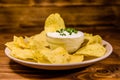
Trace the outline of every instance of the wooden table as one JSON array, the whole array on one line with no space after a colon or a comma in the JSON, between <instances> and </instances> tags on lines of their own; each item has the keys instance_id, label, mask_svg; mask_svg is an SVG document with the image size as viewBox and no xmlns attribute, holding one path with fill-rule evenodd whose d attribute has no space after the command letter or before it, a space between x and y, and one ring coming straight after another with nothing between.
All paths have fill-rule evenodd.
<instances>
[{"instance_id":1,"label":"wooden table","mask_svg":"<svg viewBox=\"0 0 120 80\"><path fill-rule=\"evenodd\" d=\"M28 30L30 29L9 31L1 30L0 33L0 80L79 80L77 79L84 80L120 80L120 30L114 29L98 29L98 31L95 27L94 29L89 29L91 30L85 29L80 29L86 32L89 32L94 34L98 34L102 36L104 40L108 41L113 47L113 51L111 55L107 58L101 61L89 66L81 68L70 70L52 71L54 70L49 71L49 70L40 70L27 67L21 65L11 60L6 56L5 56L4 52L5 46L4 44L7 42L12 40L13 36L13 35L17 35L17 36L21 35L21 36L25 35L30 36L34 34L39 33L41 29L37 29L33 30L34 29Z\"/></svg>"}]
</instances>

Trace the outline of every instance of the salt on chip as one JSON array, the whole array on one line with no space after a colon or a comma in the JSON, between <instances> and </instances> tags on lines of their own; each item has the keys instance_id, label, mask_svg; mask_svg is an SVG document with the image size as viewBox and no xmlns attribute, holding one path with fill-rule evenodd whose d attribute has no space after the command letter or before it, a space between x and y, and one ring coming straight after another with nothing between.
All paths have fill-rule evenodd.
<instances>
[{"instance_id":1,"label":"salt on chip","mask_svg":"<svg viewBox=\"0 0 120 80\"><path fill-rule=\"evenodd\" d=\"M55 32L57 30L66 28L65 27L64 21L61 17L60 14L56 13L54 14L52 14L48 16L45 22L45 24L44 28L45 32Z\"/></svg>"}]
</instances>

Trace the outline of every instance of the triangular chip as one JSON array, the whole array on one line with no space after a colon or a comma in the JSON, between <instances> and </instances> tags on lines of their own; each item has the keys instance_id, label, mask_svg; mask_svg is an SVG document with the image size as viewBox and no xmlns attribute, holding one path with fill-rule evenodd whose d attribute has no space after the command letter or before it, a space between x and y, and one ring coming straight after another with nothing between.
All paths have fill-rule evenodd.
<instances>
[{"instance_id":1,"label":"triangular chip","mask_svg":"<svg viewBox=\"0 0 120 80\"><path fill-rule=\"evenodd\" d=\"M45 24L44 28L45 32L55 32L55 31L60 29L64 29L65 27L64 21L58 13L54 13L56 14L52 14L49 16L48 17L45 22Z\"/></svg>"}]
</instances>

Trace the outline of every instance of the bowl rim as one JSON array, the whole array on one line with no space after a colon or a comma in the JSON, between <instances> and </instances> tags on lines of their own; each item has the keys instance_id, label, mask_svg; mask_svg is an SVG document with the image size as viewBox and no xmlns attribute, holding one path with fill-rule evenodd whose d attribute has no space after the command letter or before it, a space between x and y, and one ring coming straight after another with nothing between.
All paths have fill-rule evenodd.
<instances>
[{"instance_id":1,"label":"bowl rim","mask_svg":"<svg viewBox=\"0 0 120 80\"><path fill-rule=\"evenodd\" d=\"M102 41L104 46L105 44L107 47L106 48L107 50L104 56L97 58L93 59L80 62L73 63L63 64L52 64L40 63L27 61L16 58L10 55L10 50L7 46L5 49L5 55L9 58L18 63L19 62L27 64L35 65L40 66L52 66L50 67L55 66L71 66L80 65L92 63L102 60L106 58L112 53L113 49L111 44L104 40ZM108 49L109 47L109 51Z\"/></svg>"}]
</instances>

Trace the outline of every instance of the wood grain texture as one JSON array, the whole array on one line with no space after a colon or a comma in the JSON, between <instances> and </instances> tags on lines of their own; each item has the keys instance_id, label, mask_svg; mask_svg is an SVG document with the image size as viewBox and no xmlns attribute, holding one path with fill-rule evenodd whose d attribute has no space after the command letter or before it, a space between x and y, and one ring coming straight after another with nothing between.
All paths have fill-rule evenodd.
<instances>
[{"instance_id":1,"label":"wood grain texture","mask_svg":"<svg viewBox=\"0 0 120 80\"><path fill-rule=\"evenodd\" d=\"M16 27L16 28L20 27L20 25L26 26L24 25L31 26L35 26L44 25L45 20L50 14L55 13L60 13L60 14L64 20L67 26L68 25L101 25L99 24L106 25L111 25L115 24L116 20L116 16L113 11L111 6L98 6L94 7L88 6L83 6L79 7L10 7L0 8L0 17L1 15L0 24L1 26L0 27L3 27L8 26L9 28L12 27ZM4 25L6 26L3 26Z\"/></svg>"},{"instance_id":2,"label":"wood grain texture","mask_svg":"<svg viewBox=\"0 0 120 80\"><path fill-rule=\"evenodd\" d=\"M107 58L101 61L89 66L81 68L69 70L53 71L55 70L47 70L35 69L27 67L21 65L16 63L8 58L4 53L5 46L3 45L7 42L12 40L13 36L13 35L22 36L26 36L24 35L30 36L39 33L44 28L32 29L28 29L16 31L10 31L10 29L6 32L0 32L0 80L120 80L120 43L120 30L116 29L99 29L93 28L91 29L90 27L84 28L83 29L76 27L76 28L85 32L93 33L94 34L98 34L102 36L104 40L110 42L113 47L113 51L111 55Z\"/></svg>"},{"instance_id":3,"label":"wood grain texture","mask_svg":"<svg viewBox=\"0 0 120 80\"><path fill-rule=\"evenodd\" d=\"M60 13L63 18L65 21L66 25L83 25L87 26L102 25L117 25L115 26L119 27L119 17L120 9L119 11L120 0L110 0L112 1L106 0L27 0L23 1L19 0L0 0L0 28L5 28L3 29L10 28L18 28L22 26L25 27L29 28L33 28L34 26L39 27L44 25L44 22L47 17L52 13L56 13L56 12Z\"/></svg>"},{"instance_id":4,"label":"wood grain texture","mask_svg":"<svg viewBox=\"0 0 120 80\"><path fill-rule=\"evenodd\" d=\"M19 4L24 5L22 4L26 5L24 4L30 4L44 6L52 6L53 5L60 6L60 5L64 6L68 5L66 6L73 5L113 5L120 4L120 1L118 0L110 0L112 1L106 0L27 0L23 1L19 0L0 0L1 5L4 4L8 5L15 4Z\"/></svg>"}]
</instances>

